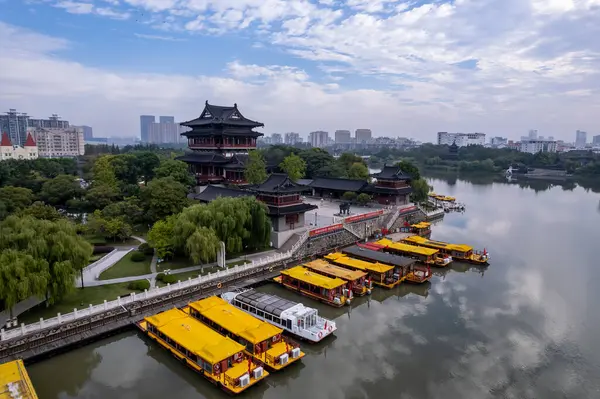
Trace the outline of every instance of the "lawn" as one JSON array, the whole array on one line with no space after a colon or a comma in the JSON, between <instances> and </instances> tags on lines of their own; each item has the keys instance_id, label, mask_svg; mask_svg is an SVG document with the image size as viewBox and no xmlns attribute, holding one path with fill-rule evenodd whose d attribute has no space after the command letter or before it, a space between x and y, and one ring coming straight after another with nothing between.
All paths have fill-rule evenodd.
<instances>
[{"instance_id":1,"label":"lawn","mask_svg":"<svg viewBox=\"0 0 600 399\"><path fill-rule=\"evenodd\" d=\"M214 273L222 269L216 266L208 266L201 270L200 269L181 273L172 273L176 278L178 280L184 281L191 277L192 278L196 278L199 274L205 275L209 273ZM227 263L227 268L235 267L239 264L243 264L243 261L233 262ZM157 280L156 285L160 287L167 285Z\"/></svg>"},{"instance_id":2,"label":"lawn","mask_svg":"<svg viewBox=\"0 0 600 399\"><path fill-rule=\"evenodd\" d=\"M29 323L38 321L42 317L46 319L54 317L59 313L64 314L72 312L74 308L81 309L87 308L90 304L94 305L103 303L104 299L108 301L114 300L118 297L130 294L133 291L127 288L129 283L119 283L100 286L88 287L83 289L76 288L59 302L48 307L43 303L32 309L18 316L19 323Z\"/></svg>"},{"instance_id":3,"label":"lawn","mask_svg":"<svg viewBox=\"0 0 600 399\"><path fill-rule=\"evenodd\" d=\"M150 273L151 256L146 255L144 261L138 262L131 261L131 256L135 251L131 251L121 259L121 260L111 267L100 274L99 279L102 280L107 280L124 277L143 275Z\"/></svg>"},{"instance_id":4,"label":"lawn","mask_svg":"<svg viewBox=\"0 0 600 399\"><path fill-rule=\"evenodd\" d=\"M189 258L185 257L179 257L179 256L172 259L167 260L157 264L157 269L159 272L163 270L169 269L174 270L188 267L197 266Z\"/></svg>"}]
</instances>

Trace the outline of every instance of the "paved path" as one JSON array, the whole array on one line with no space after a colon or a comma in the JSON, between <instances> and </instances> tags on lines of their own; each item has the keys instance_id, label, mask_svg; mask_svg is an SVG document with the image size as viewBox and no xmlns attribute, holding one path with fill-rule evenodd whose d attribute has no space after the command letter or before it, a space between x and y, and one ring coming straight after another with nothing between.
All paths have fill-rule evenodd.
<instances>
[{"instance_id":1,"label":"paved path","mask_svg":"<svg viewBox=\"0 0 600 399\"><path fill-rule=\"evenodd\" d=\"M112 252L93 264L93 266L85 269L84 268L83 277L84 286L90 286L94 285L93 283L97 281L97 278L102 272L111 267L119 261L134 248L129 248L127 249L118 249ZM77 287L81 287L81 279L78 275L76 282Z\"/></svg>"}]
</instances>

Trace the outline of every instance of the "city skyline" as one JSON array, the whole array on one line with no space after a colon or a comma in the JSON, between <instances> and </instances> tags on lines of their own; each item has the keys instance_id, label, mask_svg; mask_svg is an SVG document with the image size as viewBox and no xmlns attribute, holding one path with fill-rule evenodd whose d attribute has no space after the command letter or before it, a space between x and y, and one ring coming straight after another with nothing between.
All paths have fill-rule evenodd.
<instances>
[{"instance_id":1,"label":"city skyline","mask_svg":"<svg viewBox=\"0 0 600 399\"><path fill-rule=\"evenodd\" d=\"M437 131L481 131L490 136L519 136L533 126L545 135L569 141L578 128L596 135L600 130L594 116L598 107L599 45L593 38L600 34L598 0L555 2L547 0L499 1L354 1L345 3L329 0L293 0L297 6L289 6L286 1L206 0L201 8L193 1L77 1L52 0L41 2L14 1L0 16L0 61L2 65L0 107L26 109L33 115L47 115L57 110L72 121L92 126L99 138L137 131L137 117L142 114L174 114L179 121L196 118L206 99L215 104L243 104L246 113L264 121L266 132L334 130L369 126L376 136L404 136L432 142Z\"/></svg>"}]
</instances>

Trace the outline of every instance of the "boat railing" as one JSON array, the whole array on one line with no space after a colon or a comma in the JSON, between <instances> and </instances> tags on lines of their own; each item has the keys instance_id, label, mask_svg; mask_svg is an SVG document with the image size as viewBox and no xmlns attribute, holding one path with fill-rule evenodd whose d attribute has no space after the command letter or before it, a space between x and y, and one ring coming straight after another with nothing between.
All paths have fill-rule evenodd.
<instances>
[{"instance_id":1,"label":"boat railing","mask_svg":"<svg viewBox=\"0 0 600 399\"><path fill-rule=\"evenodd\" d=\"M287 346L291 349L297 348L300 347L300 344L292 339L288 337L284 336L282 336L282 341L287 344Z\"/></svg>"}]
</instances>

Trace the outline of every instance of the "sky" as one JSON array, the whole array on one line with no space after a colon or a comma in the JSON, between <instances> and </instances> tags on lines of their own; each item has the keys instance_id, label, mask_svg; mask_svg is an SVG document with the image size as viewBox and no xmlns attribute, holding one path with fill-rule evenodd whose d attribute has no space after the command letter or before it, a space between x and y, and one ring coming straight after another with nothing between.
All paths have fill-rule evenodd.
<instances>
[{"instance_id":1,"label":"sky","mask_svg":"<svg viewBox=\"0 0 600 399\"><path fill-rule=\"evenodd\" d=\"M93 126L95 137L140 135L140 114L173 115L178 122L198 118L206 101L219 105L237 105L244 116L265 123L264 133L297 131L305 136L309 131L370 128L375 136L408 137L423 141L435 141L437 132L484 132L489 136L519 137L536 128L540 135L573 141L577 129L587 131L589 137L600 132L600 0L72 0L0 0L0 112L13 108L39 118L56 113L74 124Z\"/></svg>"}]
</instances>

